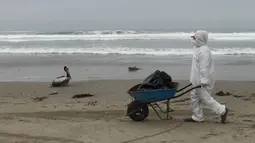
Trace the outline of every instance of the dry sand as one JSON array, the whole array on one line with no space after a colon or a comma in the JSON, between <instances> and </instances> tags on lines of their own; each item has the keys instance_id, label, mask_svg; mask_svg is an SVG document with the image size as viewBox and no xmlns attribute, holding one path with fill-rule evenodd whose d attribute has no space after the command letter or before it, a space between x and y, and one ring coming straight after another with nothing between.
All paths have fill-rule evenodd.
<instances>
[{"instance_id":1,"label":"dry sand","mask_svg":"<svg viewBox=\"0 0 255 143\"><path fill-rule=\"evenodd\" d=\"M219 102L226 104L230 109L228 119L228 123L224 124L219 123L220 118L208 110L204 110L206 118L204 123L186 123L181 120L191 115L188 98L189 93L177 99L173 100L171 106L175 110L171 114L173 118L172 120L163 121L159 120L152 109L147 119L143 122L135 122L124 115L126 111L126 106L131 100L126 91L135 84L139 82L138 80L106 80L104 81L94 81L72 82L69 87L59 88L50 88L48 83L36 83L26 82L28 83L14 82L0 83L1 94L0 99L0 142L5 143L95 143L171 143L218 143L222 142L227 143L234 142L251 143L255 142L255 82L217 81L216 85L215 92L221 90L229 92L234 95L224 96L214 96ZM81 93L89 93L96 96L76 99L70 98L75 94ZM35 97L46 97L41 101L34 101ZM182 87L188 83L185 81L179 81ZM52 95L48 95L54 90L59 94Z\"/></svg>"}]
</instances>

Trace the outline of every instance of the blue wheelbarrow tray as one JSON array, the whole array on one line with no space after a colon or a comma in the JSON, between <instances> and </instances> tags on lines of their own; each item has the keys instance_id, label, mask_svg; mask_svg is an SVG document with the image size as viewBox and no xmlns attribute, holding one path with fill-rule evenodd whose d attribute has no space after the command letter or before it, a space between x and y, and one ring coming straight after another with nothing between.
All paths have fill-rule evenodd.
<instances>
[{"instance_id":1,"label":"blue wheelbarrow tray","mask_svg":"<svg viewBox=\"0 0 255 143\"><path fill-rule=\"evenodd\" d=\"M148 106L149 104L156 113L161 120L164 120L158 113L153 105L155 105L159 108L162 113L166 113L166 115L167 115L165 119L171 118L172 120L172 117L168 115L168 113L173 111L169 106L169 101L172 99L177 98L189 92L194 89L202 87L200 85L198 86L193 87L178 95L176 95L176 93L184 90L192 85L191 83L188 85L178 90L177 90L179 85L176 81L171 83L171 88L167 89L146 89L140 88L142 84L138 84L134 86L128 90L128 94L132 97L133 97L133 101L132 102L128 104L127 114L126 115L130 117L132 120L137 121L142 121L148 116L149 112L149 110ZM167 107L165 111L163 111L159 105L155 102L165 101L164 100L166 101L166 105Z\"/></svg>"},{"instance_id":2,"label":"blue wheelbarrow tray","mask_svg":"<svg viewBox=\"0 0 255 143\"><path fill-rule=\"evenodd\" d=\"M169 89L165 89L147 90L148 89L142 90L137 90L141 85L142 84L138 84L132 87L128 92L129 95L134 98L134 100L144 103L148 103L157 102L170 99L174 97L177 91L178 85L177 81L172 84L174 85L173 88Z\"/></svg>"}]
</instances>

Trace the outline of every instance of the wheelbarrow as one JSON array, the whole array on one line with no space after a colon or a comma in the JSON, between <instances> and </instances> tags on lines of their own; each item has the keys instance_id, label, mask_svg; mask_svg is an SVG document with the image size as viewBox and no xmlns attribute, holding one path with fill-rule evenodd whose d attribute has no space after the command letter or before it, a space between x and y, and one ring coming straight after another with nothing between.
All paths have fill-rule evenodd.
<instances>
[{"instance_id":1,"label":"wheelbarrow","mask_svg":"<svg viewBox=\"0 0 255 143\"><path fill-rule=\"evenodd\" d=\"M176 82L172 82L173 87L169 89L146 90L139 90L142 85L143 84L138 84L134 86L130 89L129 88L128 93L132 98L132 102L128 104L126 116L129 116L132 120L137 121L142 121L146 119L149 114L149 109L148 105L150 105L160 119L163 120L172 119L171 115L170 117L168 113L174 111L169 107L169 103L171 99L174 99L179 97L197 88L201 88L201 85L193 87L185 91L186 92L179 93L180 92L183 91L192 85L191 83L188 85L178 90L177 89L179 84ZM165 111L156 103L162 101L166 101L166 109ZM154 105L159 108L159 109L162 113L166 114L166 118L161 117L160 115L153 105ZM176 95L177 92L180 95Z\"/></svg>"}]
</instances>

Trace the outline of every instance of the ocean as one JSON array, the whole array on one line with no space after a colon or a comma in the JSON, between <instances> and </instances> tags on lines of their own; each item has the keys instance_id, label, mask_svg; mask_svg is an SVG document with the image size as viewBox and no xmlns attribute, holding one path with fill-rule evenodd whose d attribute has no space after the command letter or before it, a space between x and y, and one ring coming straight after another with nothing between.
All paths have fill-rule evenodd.
<instances>
[{"instance_id":1,"label":"ocean","mask_svg":"<svg viewBox=\"0 0 255 143\"><path fill-rule=\"evenodd\" d=\"M88 80L111 79L142 79L156 70L163 70L170 74L175 79L189 79L189 75L191 63L192 49L190 41L190 37L195 31L191 31L156 30L97 30L93 31L50 32L18 31L0 31L0 62L1 70L0 81L50 81L61 74L64 74L63 69L64 65L68 65L73 76L73 81ZM217 77L218 80L255 80L255 32L242 32L209 32L209 40L208 46L212 49L212 53L215 60ZM143 68L136 72L128 72L128 66L135 66Z\"/></svg>"}]
</instances>

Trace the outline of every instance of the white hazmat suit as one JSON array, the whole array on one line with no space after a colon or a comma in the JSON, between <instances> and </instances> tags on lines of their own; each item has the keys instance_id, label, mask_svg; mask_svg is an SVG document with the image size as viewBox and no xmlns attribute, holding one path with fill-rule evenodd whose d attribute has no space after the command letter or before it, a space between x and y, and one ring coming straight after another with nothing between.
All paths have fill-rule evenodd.
<instances>
[{"instance_id":1,"label":"white hazmat suit","mask_svg":"<svg viewBox=\"0 0 255 143\"><path fill-rule=\"evenodd\" d=\"M198 88L191 91L191 106L193 114L191 117L192 120L199 122L203 121L204 119L203 117L202 104L206 106L208 108L212 110L217 114L222 116L226 113L227 109L226 110L225 105L222 105L219 103L214 99L210 95L213 89L215 82L215 74L214 63L212 59L212 55L210 50L207 46L208 37L208 33L206 31L200 30L199 30L192 36L193 50L194 50L192 64L190 79L190 83L191 82L193 86L202 85L202 88Z\"/></svg>"}]
</instances>

